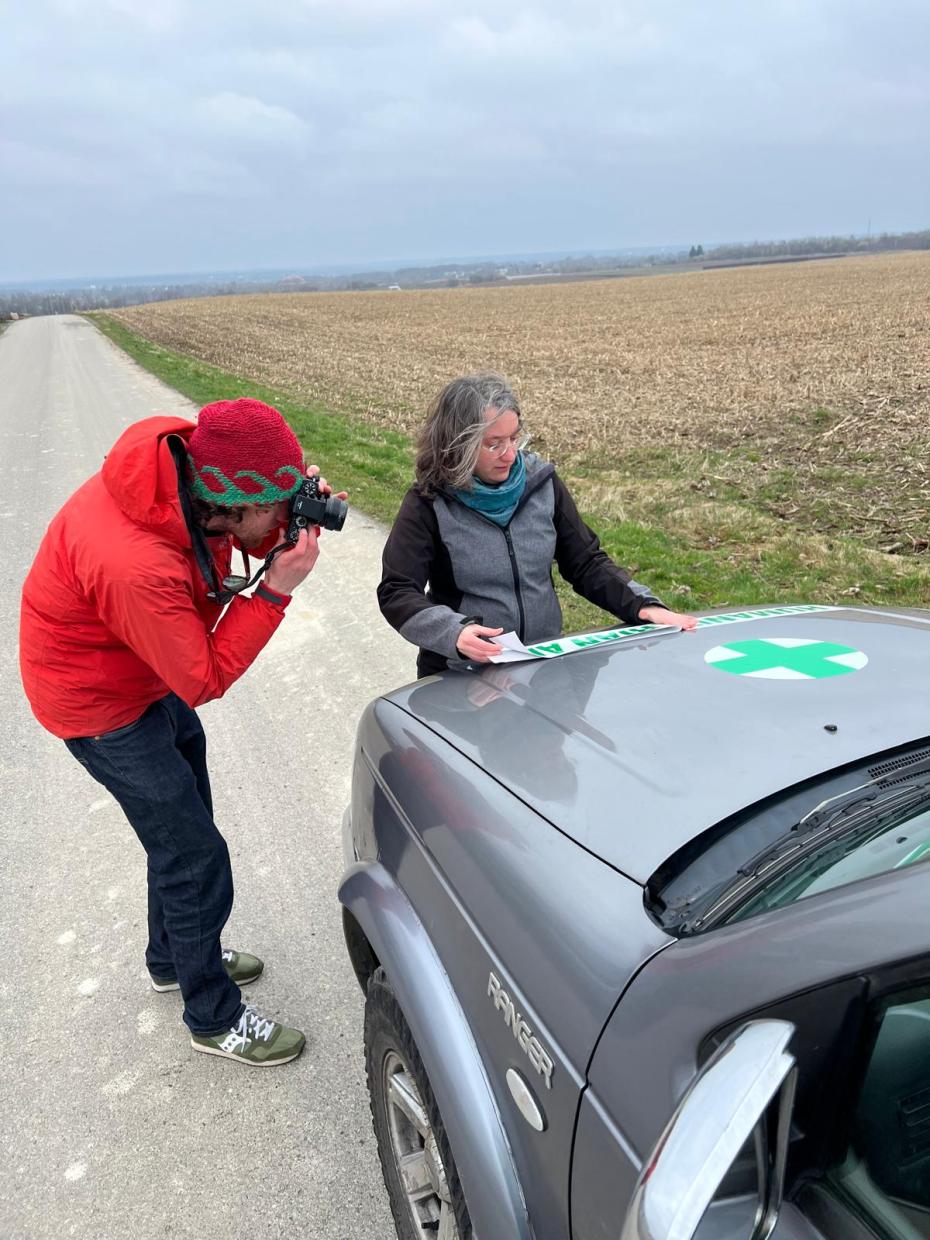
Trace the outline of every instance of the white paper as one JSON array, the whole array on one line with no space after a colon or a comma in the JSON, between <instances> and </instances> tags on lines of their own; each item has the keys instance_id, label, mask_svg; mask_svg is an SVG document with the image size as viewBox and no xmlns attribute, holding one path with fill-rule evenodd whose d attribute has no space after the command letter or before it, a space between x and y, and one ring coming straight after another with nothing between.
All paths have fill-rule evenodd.
<instances>
[{"instance_id":1,"label":"white paper","mask_svg":"<svg viewBox=\"0 0 930 1240\"><path fill-rule=\"evenodd\" d=\"M494 643L502 647L502 653L491 656L489 661L495 663L509 663L536 659L541 657L530 652L519 639L515 631L511 631L494 638Z\"/></svg>"}]
</instances>

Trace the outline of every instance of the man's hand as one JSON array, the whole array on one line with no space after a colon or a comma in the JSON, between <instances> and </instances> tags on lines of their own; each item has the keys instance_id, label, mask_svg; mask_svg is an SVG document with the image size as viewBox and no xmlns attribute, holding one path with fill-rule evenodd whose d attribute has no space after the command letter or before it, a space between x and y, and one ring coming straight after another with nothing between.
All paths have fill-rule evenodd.
<instances>
[{"instance_id":1,"label":"man's hand","mask_svg":"<svg viewBox=\"0 0 930 1240\"><path fill-rule=\"evenodd\" d=\"M465 659L480 662L488 662L491 656L501 653L502 648L491 641L484 639L500 635L503 631L503 628L492 628L476 624L471 624L463 627L456 643L456 648Z\"/></svg>"},{"instance_id":2,"label":"man's hand","mask_svg":"<svg viewBox=\"0 0 930 1240\"><path fill-rule=\"evenodd\" d=\"M332 489L330 484L321 476L319 467L315 465L311 465L306 470L306 477L317 476L320 495L324 497L332 496ZM349 492L343 491L336 494L335 497L342 500L347 500ZM315 535L319 537L322 531L320 526L314 526ZM287 527L285 526L281 529L286 532Z\"/></svg>"},{"instance_id":3,"label":"man's hand","mask_svg":"<svg viewBox=\"0 0 930 1240\"><path fill-rule=\"evenodd\" d=\"M647 606L639 611L638 620L658 625L675 626L685 631L695 630L697 624L697 617L682 613L674 612L660 606Z\"/></svg>"},{"instance_id":4,"label":"man's hand","mask_svg":"<svg viewBox=\"0 0 930 1240\"><path fill-rule=\"evenodd\" d=\"M293 548L278 553L265 575L265 582L269 589L284 595L290 595L312 570L318 558L319 550L316 529L302 529L299 534L297 541Z\"/></svg>"},{"instance_id":5,"label":"man's hand","mask_svg":"<svg viewBox=\"0 0 930 1240\"><path fill-rule=\"evenodd\" d=\"M321 477L319 467L315 465L312 465L307 468L306 473L307 477L317 475L320 493L325 496L333 496L332 487L325 479ZM348 499L348 492L342 491L335 494L335 498L346 500Z\"/></svg>"}]
</instances>

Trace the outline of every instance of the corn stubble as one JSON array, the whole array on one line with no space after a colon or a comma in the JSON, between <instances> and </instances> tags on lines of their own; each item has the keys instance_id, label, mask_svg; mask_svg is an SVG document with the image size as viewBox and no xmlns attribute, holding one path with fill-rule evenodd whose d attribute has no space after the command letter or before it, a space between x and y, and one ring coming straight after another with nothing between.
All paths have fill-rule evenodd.
<instances>
[{"instance_id":1,"label":"corn stubble","mask_svg":"<svg viewBox=\"0 0 930 1240\"><path fill-rule=\"evenodd\" d=\"M916 253L538 286L225 297L153 304L113 312L115 317L150 340L258 382L407 433L415 431L431 398L446 379L478 369L498 369L517 386L535 443L622 517L627 509L642 518L655 482L655 499L690 491L702 502L719 494L807 532L854 534L875 550L922 556L929 550L930 475L926 463L930 441L930 254Z\"/></svg>"}]
</instances>

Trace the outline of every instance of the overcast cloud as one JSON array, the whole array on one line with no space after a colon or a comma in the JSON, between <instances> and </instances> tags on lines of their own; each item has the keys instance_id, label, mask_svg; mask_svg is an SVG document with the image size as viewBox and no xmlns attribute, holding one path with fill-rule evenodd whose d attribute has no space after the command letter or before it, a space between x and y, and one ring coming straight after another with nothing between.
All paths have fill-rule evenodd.
<instances>
[{"instance_id":1,"label":"overcast cloud","mask_svg":"<svg viewBox=\"0 0 930 1240\"><path fill-rule=\"evenodd\" d=\"M930 7L925 0L704 0L537 0L524 4L471 0L34 0L26 6L6 0L0 58L0 281L41 277L304 267L330 262L590 249L856 232L930 227Z\"/></svg>"}]
</instances>

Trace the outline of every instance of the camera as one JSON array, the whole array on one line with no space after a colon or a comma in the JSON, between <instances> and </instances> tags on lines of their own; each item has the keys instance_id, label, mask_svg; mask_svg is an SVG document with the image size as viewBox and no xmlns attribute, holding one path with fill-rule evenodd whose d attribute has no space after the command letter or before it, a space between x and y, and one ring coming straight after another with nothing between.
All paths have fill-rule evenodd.
<instances>
[{"instance_id":1,"label":"camera","mask_svg":"<svg viewBox=\"0 0 930 1240\"><path fill-rule=\"evenodd\" d=\"M320 496L319 477L312 475L304 478L299 489L291 500L290 520L286 537L289 542L296 543L301 530L313 526L318 526L324 529L338 531L342 529L348 512L348 505L346 501L332 496Z\"/></svg>"}]
</instances>

